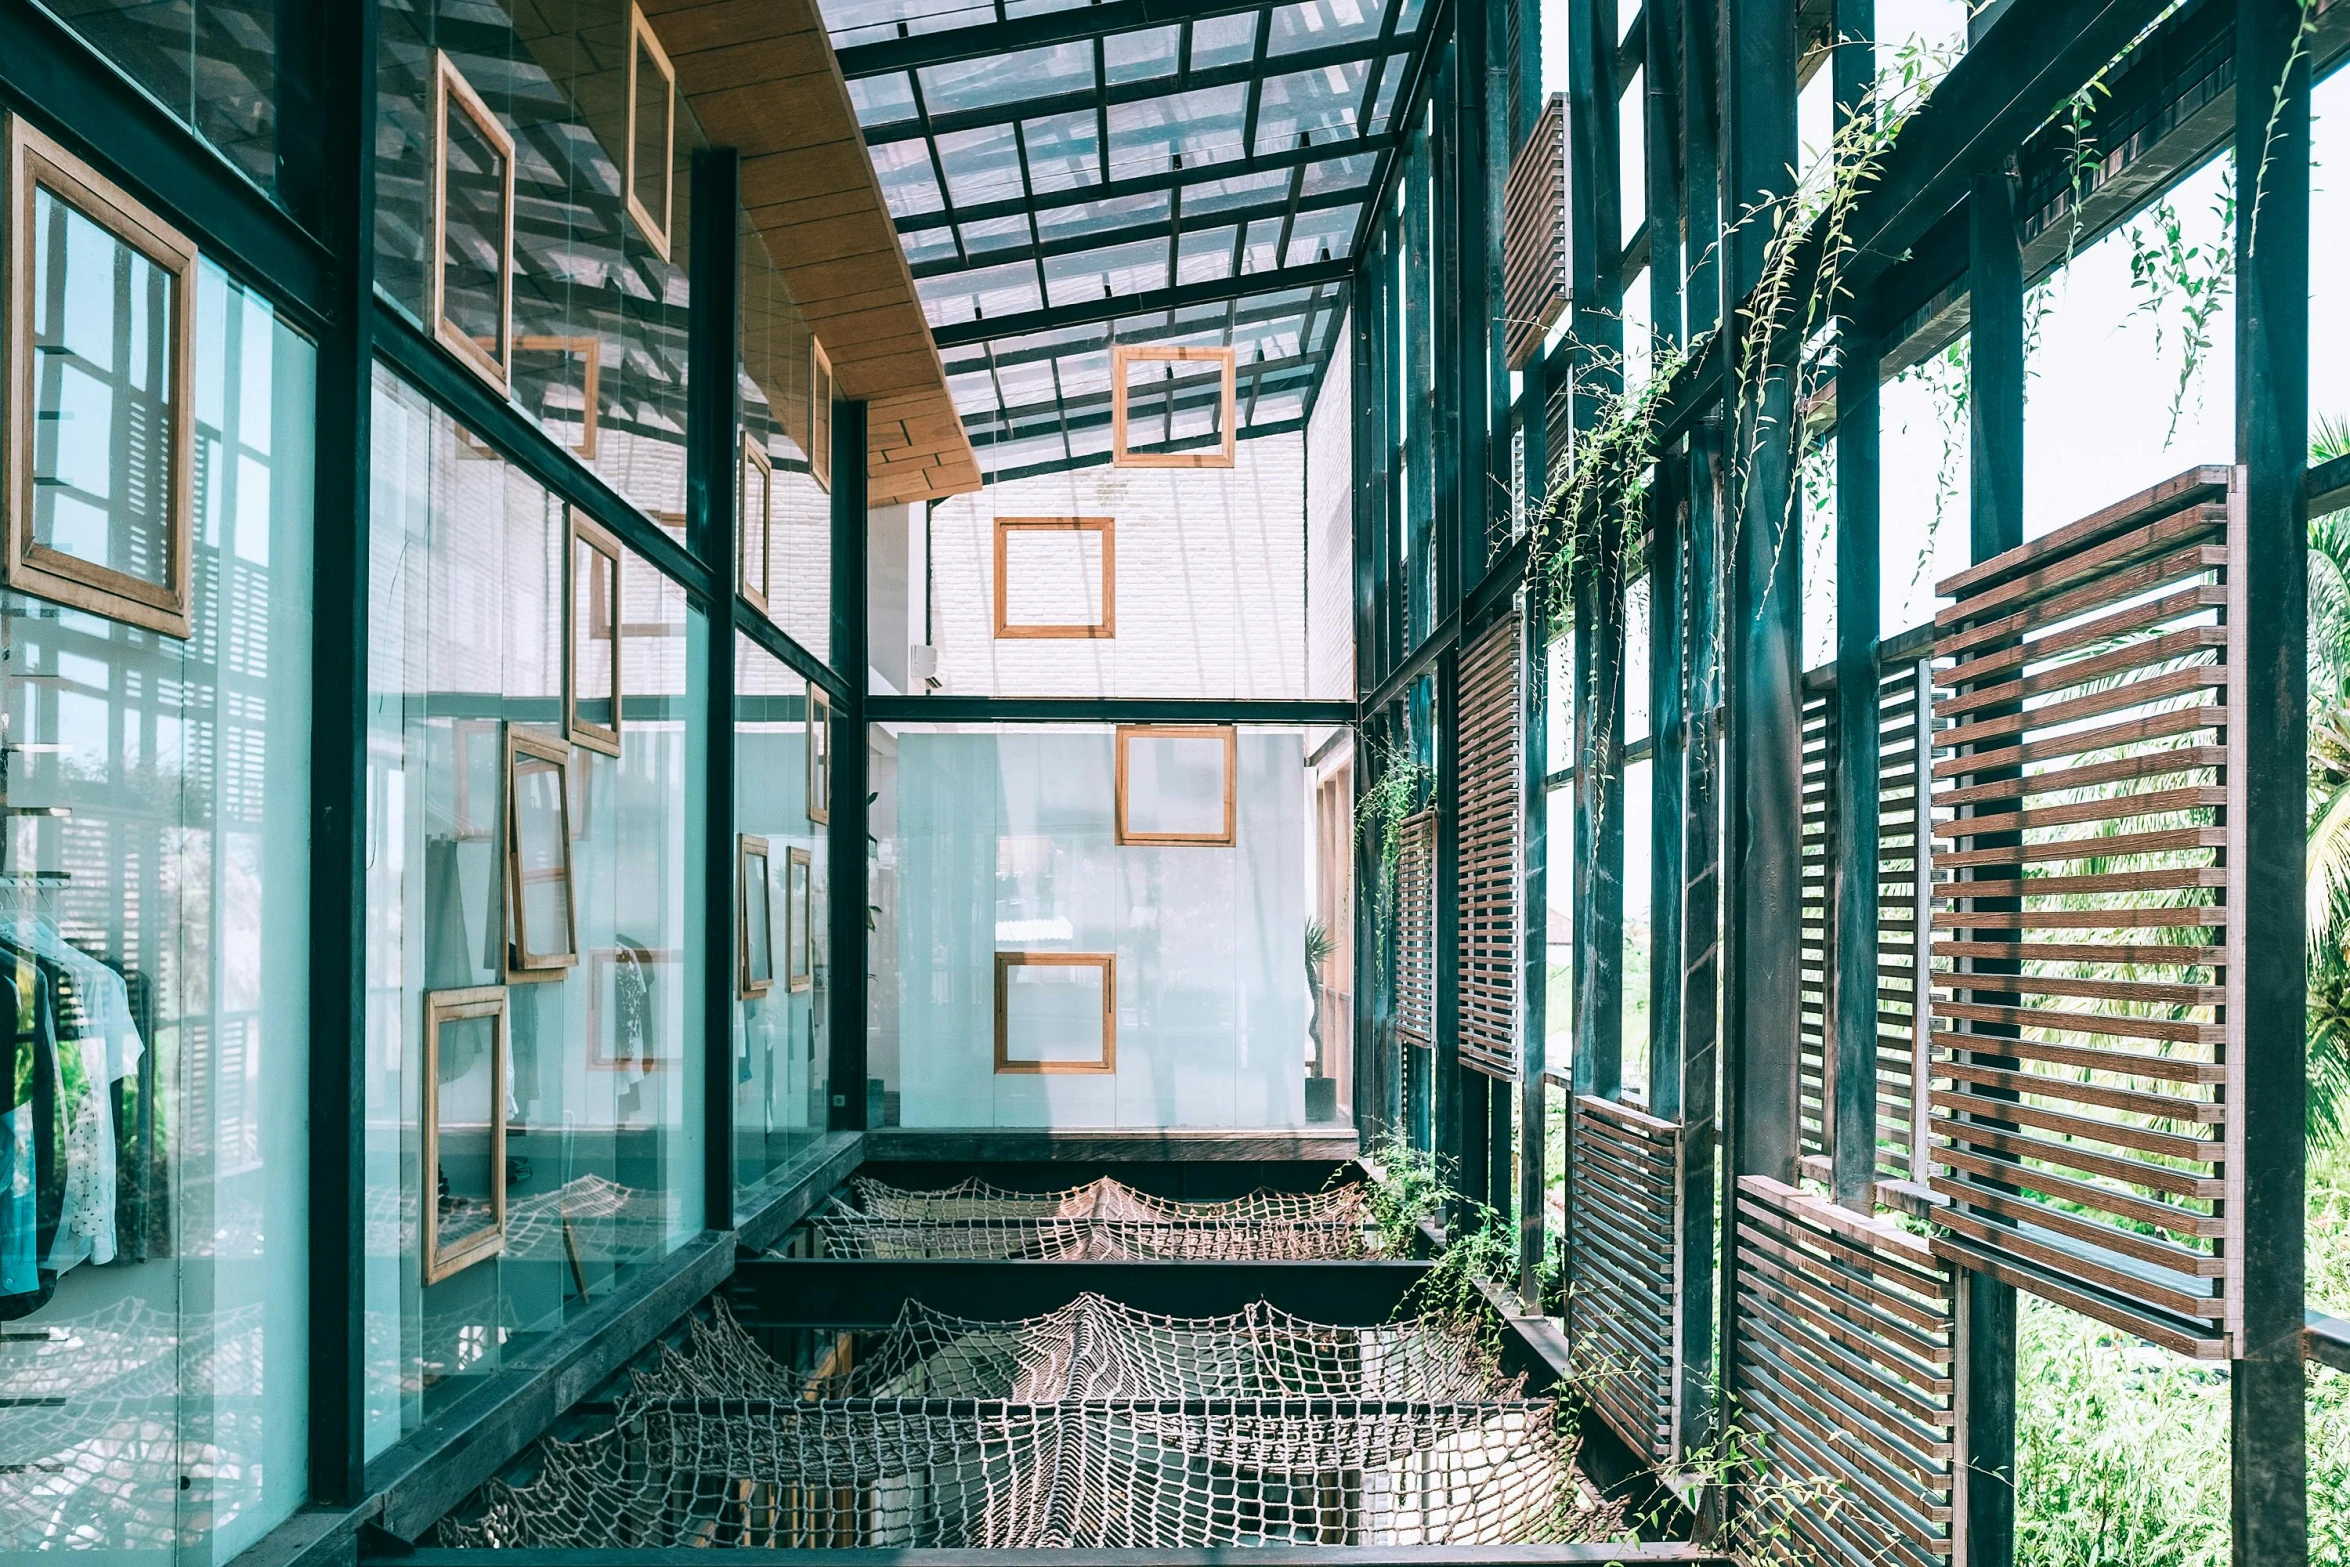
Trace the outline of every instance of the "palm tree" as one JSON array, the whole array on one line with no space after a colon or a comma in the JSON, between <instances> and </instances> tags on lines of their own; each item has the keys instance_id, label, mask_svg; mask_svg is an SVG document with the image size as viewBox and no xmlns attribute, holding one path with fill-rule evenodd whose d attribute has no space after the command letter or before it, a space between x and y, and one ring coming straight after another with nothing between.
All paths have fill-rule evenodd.
<instances>
[{"instance_id":1,"label":"palm tree","mask_svg":"<svg viewBox=\"0 0 2350 1567\"><path fill-rule=\"evenodd\" d=\"M2350 1132L2350 509L2310 518L2308 525L2308 834L2307 853L2309 1133L2321 1147L2339 1146ZM2310 447L2313 464L2350 455L2350 421L2321 418Z\"/></svg>"}]
</instances>

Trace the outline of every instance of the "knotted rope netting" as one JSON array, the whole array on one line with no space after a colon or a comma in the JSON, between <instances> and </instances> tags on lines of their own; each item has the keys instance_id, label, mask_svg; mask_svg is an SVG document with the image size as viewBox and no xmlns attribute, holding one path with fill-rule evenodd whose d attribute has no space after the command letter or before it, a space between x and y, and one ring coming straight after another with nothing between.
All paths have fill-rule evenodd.
<instances>
[{"instance_id":1,"label":"knotted rope netting","mask_svg":"<svg viewBox=\"0 0 2350 1567\"><path fill-rule=\"evenodd\" d=\"M577 1441L543 1440L532 1476L487 1485L467 1514L439 1526L444 1545L553 1548L770 1547L1161 1548L1253 1544L1467 1544L1617 1539L1623 1521L1580 1478L1555 1405L1499 1374L1470 1334L1424 1320L1357 1329L1308 1323L1260 1304L1230 1317L1170 1319L1089 1296L1037 1319L980 1323L909 1305L893 1328L856 1354L837 1350L815 1374L796 1373L766 1354L722 1309L637 1374L612 1428Z\"/></svg>"},{"instance_id":2,"label":"knotted rope netting","mask_svg":"<svg viewBox=\"0 0 2350 1567\"><path fill-rule=\"evenodd\" d=\"M1309 1195L1260 1191L1222 1202L1187 1202L1153 1196L1106 1177L1078 1187L1043 1193L1009 1191L974 1179L937 1191L904 1191L863 1176L853 1182L854 1206L836 1201L812 1222L829 1256L862 1258L1272 1260L1351 1259L1377 1250L1361 1187L1343 1186Z\"/></svg>"}]
</instances>

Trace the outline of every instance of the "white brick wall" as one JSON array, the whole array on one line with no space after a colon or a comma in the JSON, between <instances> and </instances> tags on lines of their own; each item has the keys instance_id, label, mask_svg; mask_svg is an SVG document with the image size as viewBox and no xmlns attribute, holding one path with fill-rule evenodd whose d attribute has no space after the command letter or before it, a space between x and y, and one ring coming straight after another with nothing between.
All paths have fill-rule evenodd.
<instances>
[{"instance_id":1,"label":"white brick wall","mask_svg":"<svg viewBox=\"0 0 2350 1567\"><path fill-rule=\"evenodd\" d=\"M1350 317L1339 323L1334 348L1306 434L1306 497L1310 557L1307 582L1308 696L1347 700L1355 696L1353 594L1351 362Z\"/></svg>"}]
</instances>

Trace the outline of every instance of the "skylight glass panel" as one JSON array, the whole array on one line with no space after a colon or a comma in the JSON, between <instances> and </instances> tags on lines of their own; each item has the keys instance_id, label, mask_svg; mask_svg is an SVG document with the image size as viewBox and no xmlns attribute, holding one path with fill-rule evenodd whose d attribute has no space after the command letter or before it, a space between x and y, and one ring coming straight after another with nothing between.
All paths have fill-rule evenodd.
<instances>
[{"instance_id":1,"label":"skylight glass panel","mask_svg":"<svg viewBox=\"0 0 2350 1567\"><path fill-rule=\"evenodd\" d=\"M934 177L927 146L919 141L889 143L872 147L870 153L892 217L906 217L943 210L945 203Z\"/></svg>"},{"instance_id":2,"label":"skylight glass panel","mask_svg":"<svg viewBox=\"0 0 2350 1567\"><path fill-rule=\"evenodd\" d=\"M1029 245L1032 231L1024 214L1003 217L964 222L960 226L966 250L975 258L984 257L988 252Z\"/></svg>"},{"instance_id":3,"label":"skylight glass panel","mask_svg":"<svg viewBox=\"0 0 2350 1567\"><path fill-rule=\"evenodd\" d=\"M1308 197L1339 193L1358 194L1366 190L1377 168L1376 155L1365 153L1307 164L1301 195Z\"/></svg>"},{"instance_id":4,"label":"skylight glass panel","mask_svg":"<svg viewBox=\"0 0 2350 1567\"><path fill-rule=\"evenodd\" d=\"M1397 97L1408 70L1409 56L1404 54L1391 54L1381 71L1376 104L1365 126L1365 133L1373 135L1384 133L1390 128Z\"/></svg>"},{"instance_id":5,"label":"skylight glass panel","mask_svg":"<svg viewBox=\"0 0 2350 1567\"><path fill-rule=\"evenodd\" d=\"M919 280L916 286L924 301L926 314L933 326L974 320L977 315L1001 317L1038 309L1041 304L1034 268L1024 263L1013 263L995 267L976 268L945 277Z\"/></svg>"},{"instance_id":6,"label":"skylight glass panel","mask_svg":"<svg viewBox=\"0 0 2350 1567\"><path fill-rule=\"evenodd\" d=\"M992 375L985 368L965 374L950 374L947 378L948 389L959 412L967 416L994 409L997 399Z\"/></svg>"},{"instance_id":7,"label":"skylight glass panel","mask_svg":"<svg viewBox=\"0 0 2350 1567\"><path fill-rule=\"evenodd\" d=\"M1045 263L1048 303L1058 305L1166 288L1168 245L1163 237L1048 258Z\"/></svg>"},{"instance_id":8,"label":"skylight glass panel","mask_svg":"<svg viewBox=\"0 0 2350 1567\"><path fill-rule=\"evenodd\" d=\"M1113 84L1154 79L1173 75L1177 69L1180 28L1173 25L1110 35L1103 40L1106 81Z\"/></svg>"},{"instance_id":9,"label":"skylight glass panel","mask_svg":"<svg viewBox=\"0 0 2350 1567\"><path fill-rule=\"evenodd\" d=\"M883 76L855 80L848 84L853 107L860 126L869 127L914 118L916 109L910 76L899 71Z\"/></svg>"},{"instance_id":10,"label":"skylight glass panel","mask_svg":"<svg viewBox=\"0 0 2350 1567\"><path fill-rule=\"evenodd\" d=\"M1011 126L992 126L938 135L934 140L951 196L956 207L970 207L993 201L1018 199L1023 193L1014 135Z\"/></svg>"},{"instance_id":11,"label":"skylight glass panel","mask_svg":"<svg viewBox=\"0 0 2350 1567\"><path fill-rule=\"evenodd\" d=\"M1092 111L1037 117L1022 122L1032 188L1040 192L1064 190L1099 182L1098 118Z\"/></svg>"},{"instance_id":12,"label":"skylight glass panel","mask_svg":"<svg viewBox=\"0 0 2350 1567\"><path fill-rule=\"evenodd\" d=\"M1351 61L1306 71L1268 77L1262 84L1255 152L1261 155L1301 145L1301 135L1314 144L1352 138L1367 67L1364 61Z\"/></svg>"},{"instance_id":13,"label":"skylight glass panel","mask_svg":"<svg viewBox=\"0 0 2350 1567\"><path fill-rule=\"evenodd\" d=\"M1177 283L1197 283L1217 281L1232 275L1232 255L1238 231L1233 225L1187 232L1181 236L1178 249Z\"/></svg>"},{"instance_id":14,"label":"skylight glass panel","mask_svg":"<svg viewBox=\"0 0 2350 1567\"><path fill-rule=\"evenodd\" d=\"M901 239L909 264L916 267L943 260L950 260L956 256L953 230L947 226L910 231L902 235Z\"/></svg>"},{"instance_id":15,"label":"skylight glass panel","mask_svg":"<svg viewBox=\"0 0 2350 1567\"><path fill-rule=\"evenodd\" d=\"M925 100L934 116L983 109L1093 85L1092 51L1088 43L1074 42L981 57L923 69L920 73Z\"/></svg>"},{"instance_id":16,"label":"skylight glass panel","mask_svg":"<svg viewBox=\"0 0 2350 1567\"><path fill-rule=\"evenodd\" d=\"M911 34L930 33L991 18L992 8L965 0L827 0L822 12L834 43L844 46L898 36L901 22Z\"/></svg>"},{"instance_id":17,"label":"skylight glass panel","mask_svg":"<svg viewBox=\"0 0 2350 1567\"><path fill-rule=\"evenodd\" d=\"M1239 156L1247 89L1244 84L1202 89L1110 107L1111 179L1168 172L1179 155L1184 168L1200 167Z\"/></svg>"},{"instance_id":18,"label":"skylight glass panel","mask_svg":"<svg viewBox=\"0 0 2350 1567\"><path fill-rule=\"evenodd\" d=\"M1164 192L1099 200L1073 202L1036 211L1039 230L1049 238L1077 232L1097 233L1108 229L1169 222L1170 197Z\"/></svg>"},{"instance_id":19,"label":"skylight glass panel","mask_svg":"<svg viewBox=\"0 0 2350 1567\"><path fill-rule=\"evenodd\" d=\"M1310 49L1319 50L1357 43L1377 37L1384 7L1377 0L1307 0L1303 4L1284 5L1273 11L1268 53L1276 56Z\"/></svg>"},{"instance_id":20,"label":"skylight glass panel","mask_svg":"<svg viewBox=\"0 0 2350 1567\"><path fill-rule=\"evenodd\" d=\"M1269 200L1286 204L1288 188L1292 178L1291 170L1282 169L1199 182L1185 186L1184 209L1187 216L1209 216L1235 208L1261 205Z\"/></svg>"},{"instance_id":21,"label":"skylight glass panel","mask_svg":"<svg viewBox=\"0 0 2350 1567\"><path fill-rule=\"evenodd\" d=\"M1064 397L1073 400L1080 398L1100 398L1106 403L1110 389L1110 355L1106 344L1094 350L1066 355L1057 363Z\"/></svg>"},{"instance_id":22,"label":"skylight glass panel","mask_svg":"<svg viewBox=\"0 0 2350 1567\"><path fill-rule=\"evenodd\" d=\"M1263 273L1275 270L1279 264L1282 218L1264 218L1251 223L1243 252L1242 273Z\"/></svg>"},{"instance_id":23,"label":"skylight glass panel","mask_svg":"<svg viewBox=\"0 0 2350 1567\"><path fill-rule=\"evenodd\" d=\"M1352 240L1360 210L1359 204L1350 204L1342 207L1298 212L1292 232L1287 263L1295 265L1328 260L1343 260L1350 254Z\"/></svg>"},{"instance_id":24,"label":"skylight glass panel","mask_svg":"<svg viewBox=\"0 0 2350 1567\"><path fill-rule=\"evenodd\" d=\"M1226 65L1243 63L1251 59L1255 53L1256 13L1250 12L1230 16L1206 18L1193 24L1190 68L1195 71Z\"/></svg>"}]
</instances>

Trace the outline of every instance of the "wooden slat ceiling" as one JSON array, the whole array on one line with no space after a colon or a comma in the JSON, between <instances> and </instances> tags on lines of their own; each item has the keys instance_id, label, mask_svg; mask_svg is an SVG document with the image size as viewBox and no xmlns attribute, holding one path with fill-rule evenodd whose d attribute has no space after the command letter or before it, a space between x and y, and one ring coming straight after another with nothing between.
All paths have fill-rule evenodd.
<instances>
[{"instance_id":1,"label":"wooden slat ceiling","mask_svg":"<svg viewBox=\"0 0 2350 1567\"><path fill-rule=\"evenodd\" d=\"M831 47L813 0L643 0L643 9L676 68L680 88L709 143L739 151L743 206L760 231L789 291L830 357L841 395L868 402L870 504L918 501L977 490L982 480Z\"/></svg>"}]
</instances>

